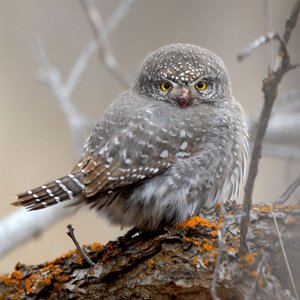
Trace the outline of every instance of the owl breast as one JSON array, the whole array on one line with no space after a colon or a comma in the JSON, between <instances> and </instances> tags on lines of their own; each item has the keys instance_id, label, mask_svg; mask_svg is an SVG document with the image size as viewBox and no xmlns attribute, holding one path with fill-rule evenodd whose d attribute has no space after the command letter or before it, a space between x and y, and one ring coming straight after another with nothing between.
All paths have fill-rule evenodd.
<instances>
[{"instance_id":1,"label":"owl breast","mask_svg":"<svg viewBox=\"0 0 300 300\"><path fill-rule=\"evenodd\" d=\"M203 207L213 206L218 201L223 201L231 199L237 195L239 185L243 177L245 160L248 142L245 134L246 128L240 126L241 119L235 114L231 114L232 109L239 110L239 105L230 101L224 101L222 105L216 106L206 105L190 108L191 111L166 106L167 111L160 108L156 109L155 105L151 105L144 110L141 117L137 116L134 123L136 128L138 124L143 124L132 138L132 146L136 151L130 151L138 157L144 157L146 164L155 159L168 160L168 167L165 171L135 185L108 195L114 201L104 201L111 204L102 208L102 212L113 223L122 224L130 226L134 225L145 230L153 230L165 223L176 223L199 213ZM141 140L149 144L145 148L140 146Z\"/></svg>"}]
</instances>

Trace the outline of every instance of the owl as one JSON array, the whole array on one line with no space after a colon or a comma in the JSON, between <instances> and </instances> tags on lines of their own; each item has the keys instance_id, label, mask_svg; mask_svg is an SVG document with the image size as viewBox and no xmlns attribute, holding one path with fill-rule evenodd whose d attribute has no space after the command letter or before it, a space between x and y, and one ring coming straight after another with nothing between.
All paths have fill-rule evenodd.
<instances>
[{"instance_id":1,"label":"owl","mask_svg":"<svg viewBox=\"0 0 300 300\"><path fill-rule=\"evenodd\" d=\"M96 124L85 145L81 159L69 174L39 187L18 195L18 199L13 205L26 207L30 210L42 209L60 202L67 202L78 205L87 205L96 210L113 224L133 227L146 231L154 231L164 226L182 221L200 213L203 208L212 206L218 202L232 199L236 197L245 172L245 167L248 150L248 133L242 108L233 96L228 72L223 62L217 55L206 49L191 44L172 44L161 48L149 54L141 65L130 88L122 93L112 102Z\"/></svg>"}]
</instances>

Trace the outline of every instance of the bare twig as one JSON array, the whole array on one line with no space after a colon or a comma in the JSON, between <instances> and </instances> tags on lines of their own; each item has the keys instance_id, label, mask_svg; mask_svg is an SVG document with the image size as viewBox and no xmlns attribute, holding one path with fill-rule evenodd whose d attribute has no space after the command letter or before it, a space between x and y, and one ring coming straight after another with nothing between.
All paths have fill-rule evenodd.
<instances>
[{"instance_id":1,"label":"bare twig","mask_svg":"<svg viewBox=\"0 0 300 300\"><path fill-rule=\"evenodd\" d=\"M74 65L69 75L69 79L65 85L65 87L68 93L71 94L78 81L79 78L85 69L89 59L94 52L98 49L96 41L92 39L87 45L81 53ZM129 12L132 5L134 4L135 0L124 0L120 4L112 14L107 21L105 25L105 29L107 36L113 32L124 18Z\"/></svg>"},{"instance_id":2,"label":"bare twig","mask_svg":"<svg viewBox=\"0 0 300 300\"><path fill-rule=\"evenodd\" d=\"M96 51L97 47L95 41L91 41L84 49L79 56L76 61L70 72L67 80L64 87L66 94L70 97L78 82L83 72L86 68L88 62L92 54Z\"/></svg>"},{"instance_id":3,"label":"bare twig","mask_svg":"<svg viewBox=\"0 0 300 300\"><path fill-rule=\"evenodd\" d=\"M107 36L118 26L123 19L129 12L132 6L136 0L123 0L110 17L107 21L105 25L105 28Z\"/></svg>"},{"instance_id":4,"label":"bare twig","mask_svg":"<svg viewBox=\"0 0 300 300\"><path fill-rule=\"evenodd\" d=\"M78 112L76 108L72 102L70 97L74 87L73 81L75 84L80 72L76 71L76 75L70 77L74 78L68 81L67 89L63 83L59 72L51 66L46 55L39 38L34 38L34 47L36 58L38 62L41 69L41 79L48 85L55 96L61 110L64 114L66 119L73 139L75 143L75 147L77 156L79 159L86 136L84 131L88 125L88 121ZM76 69L79 69L78 65Z\"/></svg>"},{"instance_id":5,"label":"bare twig","mask_svg":"<svg viewBox=\"0 0 300 300\"><path fill-rule=\"evenodd\" d=\"M104 23L101 16L92 0L81 0L86 13L91 24L98 47L98 50L100 58L104 63L108 70L120 81L126 86L129 86L131 82L131 77L118 63L112 52L107 36L107 33L105 29Z\"/></svg>"},{"instance_id":6,"label":"bare twig","mask_svg":"<svg viewBox=\"0 0 300 300\"><path fill-rule=\"evenodd\" d=\"M268 43L273 40L277 40L281 43L283 43L280 37L277 33L276 33L271 32L266 35L263 35L258 38L254 41L239 54L238 53L237 59L240 61L244 60L247 57L255 50L263 45Z\"/></svg>"},{"instance_id":7,"label":"bare twig","mask_svg":"<svg viewBox=\"0 0 300 300\"><path fill-rule=\"evenodd\" d=\"M74 234L74 229L70 223L68 226L67 224L67 230L68 228L67 234L72 240L76 247L79 251L83 257L92 267L96 265L89 257L84 251L80 245L79 244Z\"/></svg>"},{"instance_id":8,"label":"bare twig","mask_svg":"<svg viewBox=\"0 0 300 300\"><path fill-rule=\"evenodd\" d=\"M277 96L278 86L283 76L293 68L286 47L291 33L294 28L300 9L300 0L297 1L290 15L286 24L285 31L289 31L288 38L285 32L283 36L286 38L280 39L279 38L280 44L277 56L278 61L274 70L270 70L267 76L263 81L264 104L260 115L252 152L247 181L245 187L245 192L243 204L243 210L247 215L241 219L240 247L239 251L241 255L247 251L246 239L250 215L250 210L252 202L252 197L255 179L258 171L258 167L261 156L262 142L265 135L274 102Z\"/></svg>"},{"instance_id":9,"label":"bare twig","mask_svg":"<svg viewBox=\"0 0 300 300\"><path fill-rule=\"evenodd\" d=\"M295 283L290 266L285 249L283 243L281 236L281 235L277 221L276 217L274 213L273 208L271 208L272 210L272 215L276 230L276 231L278 235L280 246L284 257L284 261L285 261L288 272L290 278L296 299L299 300L299 298L297 290Z\"/></svg>"},{"instance_id":10,"label":"bare twig","mask_svg":"<svg viewBox=\"0 0 300 300\"><path fill-rule=\"evenodd\" d=\"M284 204L289 198L297 188L300 184L300 173L298 176L293 182L284 192L275 202L277 204Z\"/></svg>"}]
</instances>

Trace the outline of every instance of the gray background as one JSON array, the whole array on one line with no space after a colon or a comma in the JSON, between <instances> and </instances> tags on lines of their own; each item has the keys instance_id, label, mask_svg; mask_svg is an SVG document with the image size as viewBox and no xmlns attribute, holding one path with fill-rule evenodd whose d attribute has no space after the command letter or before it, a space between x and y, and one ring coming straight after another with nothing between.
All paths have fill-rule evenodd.
<instances>
[{"instance_id":1,"label":"gray background","mask_svg":"<svg viewBox=\"0 0 300 300\"><path fill-rule=\"evenodd\" d=\"M37 65L33 55L32 42L34 34L38 34L53 65L57 67L65 78L80 52L92 38L90 26L85 14L79 2L74 0L32 0L22 1L0 0L0 7L0 195L0 219L17 209L9 205L14 199L14 195L65 174L72 168L76 161L73 142L64 118L50 90L36 80ZM250 42L267 31L267 1L259 0L244 1L234 0L219 1L189 0L140 0L135 3L126 18L109 37L113 51L121 64L130 74L134 74L139 64L149 52L165 44L176 42L189 42L208 48L220 55L226 63L231 75L234 94L243 106L247 114L254 115L258 113L262 103L261 82L266 73L269 60L269 47L265 46L255 52L241 64L237 62L236 55ZM10 271L18 260L24 263L36 263L51 259L74 247L65 233L67 224L72 222L80 243L103 242L114 238L120 234L119 229L110 227L105 221L87 210L81 210L75 215L57 223L36 239L29 241L0 260L0 273ZM80 111L94 121L117 94L121 92L124 88L104 67L95 54L89 64L74 93L73 100ZM255 201L272 201L278 196L297 173L299 165L272 158L263 158L255 188L254 197ZM274 31L282 32L285 19L294 4L293 0L272 0L272 15ZM300 69L285 76L280 88L280 94L299 87ZM289 45L290 54L294 61L300 62L300 27L298 23ZM95 1L105 21L121 1L116 0Z\"/></svg>"}]
</instances>

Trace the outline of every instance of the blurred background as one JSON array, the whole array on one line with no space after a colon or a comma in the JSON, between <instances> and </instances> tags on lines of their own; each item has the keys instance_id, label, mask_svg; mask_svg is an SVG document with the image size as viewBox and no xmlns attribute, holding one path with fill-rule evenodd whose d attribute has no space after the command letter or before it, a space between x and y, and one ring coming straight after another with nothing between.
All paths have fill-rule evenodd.
<instances>
[{"instance_id":1,"label":"blurred background","mask_svg":"<svg viewBox=\"0 0 300 300\"><path fill-rule=\"evenodd\" d=\"M32 43L34 35L38 35L52 65L60 71L62 77L66 79L71 69L82 50L93 38L91 27L80 2L72 0L35 0L19 1L1 0L0 5L0 204L0 220L18 209L10 205L16 194L45 183L70 171L77 160L73 141L65 119L51 90L37 80L38 65L35 59ZM241 63L237 61L237 54L252 41L269 30L271 25L274 32L282 32L285 20L294 4L295 0L257 0L247 1L229 0L223 1L185 0L136 0L119 26L109 35L112 51L122 67L133 76L141 62L148 53L166 44L177 42L192 43L208 48L221 56L226 63L230 73L235 97L239 100L248 115L255 117L260 111L263 99L261 91L262 79L266 74L271 58L270 46L266 45L254 52L251 56ZM77 238L81 244L87 244L97 241L103 243L121 234L119 228L109 226L104 219L98 217L94 212L83 209L75 214L60 221L37 237L32 239L0 258L0 273L10 272L18 261L28 264L41 262L52 259L70 249L74 249L74 245L66 234L66 225L70 223L75 227ZM80 112L94 123L108 105L125 87L112 75L106 69L95 52L72 94L72 101ZM272 201L278 197L299 172L300 162L271 157L263 157L256 183L254 194L255 201ZM287 74L280 86L279 95L299 88L300 69ZM96 4L105 22L117 8L122 0L97 0ZM299 21L289 44L289 50L293 62L300 62L300 26ZM277 43L274 42L273 46L276 54ZM299 193L293 196L299 199Z\"/></svg>"}]
</instances>

